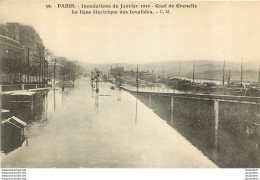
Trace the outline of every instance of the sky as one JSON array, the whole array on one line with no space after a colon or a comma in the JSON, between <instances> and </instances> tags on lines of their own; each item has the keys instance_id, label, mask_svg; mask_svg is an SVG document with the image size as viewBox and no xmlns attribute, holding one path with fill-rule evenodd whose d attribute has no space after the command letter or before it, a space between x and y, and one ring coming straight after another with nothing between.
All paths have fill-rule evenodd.
<instances>
[{"instance_id":1,"label":"sky","mask_svg":"<svg viewBox=\"0 0 260 180\"><path fill-rule=\"evenodd\" d=\"M22 24L33 26L39 34L42 39L45 46L57 56L63 56L71 59L89 63L144 63L175 60L222 60L237 62L244 61L260 61L260 2L181 2L170 2L173 4L198 4L198 9L172 9L171 14L165 15L72 15L70 9L46 9L46 1L37 2L27 1L10 1L2 0L0 3L0 23L13 22L18 22ZM83 4L106 4L115 2L86 2ZM165 4L165 2L153 2L153 4ZM52 1L51 5L58 4ZM134 2L123 2L127 4Z\"/></svg>"}]
</instances>

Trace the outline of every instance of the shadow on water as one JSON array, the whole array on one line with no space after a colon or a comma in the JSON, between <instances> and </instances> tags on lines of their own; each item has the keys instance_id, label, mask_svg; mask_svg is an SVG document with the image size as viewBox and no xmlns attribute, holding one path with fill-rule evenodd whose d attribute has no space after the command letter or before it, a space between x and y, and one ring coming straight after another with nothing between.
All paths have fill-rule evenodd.
<instances>
[{"instance_id":1,"label":"shadow on water","mask_svg":"<svg viewBox=\"0 0 260 180\"><path fill-rule=\"evenodd\" d=\"M97 109L98 112L99 102L99 92L96 92L95 97L95 106Z\"/></svg>"},{"instance_id":2,"label":"shadow on water","mask_svg":"<svg viewBox=\"0 0 260 180\"><path fill-rule=\"evenodd\" d=\"M20 147L21 147L25 142L28 147L28 138L27 140L26 136L22 135L22 136L19 137L21 138L6 138L8 137L2 138L1 145L1 151L5 153L5 154L9 154L7 153L11 152Z\"/></svg>"},{"instance_id":3,"label":"shadow on water","mask_svg":"<svg viewBox=\"0 0 260 180\"><path fill-rule=\"evenodd\" d=\"M30 137L30 129L34 127L42 128L48 124L48 112L52 112L54 113L57 109L57 105L60 106L63 104L67 96L73 91L74 85L66 86L66 85L62 88L58 86L45 93L38 97L33 101L33 108L25 104L12 104L10 108L10 112L11 116L15 116L23 121L27 123L27 125L24 130L24 134L19 133L14 135L13 133L7 133L8 131L10 132L10 127L7 132L2 132L1 139L1 151L6 154L7 154L24 145L28 146Z\"/></svg>"},{"instance_id":4,"label":"shadow on water","mask_svg":"<svg viewBox=\"0 0 260 180\"><path fill-rule=\"evenodd\" d=\"M226 102L221 102L219 105L219 120L218 129L215 131L215 125L214 102L210 101L196 99L190 100L187 98L174 98L174 102L171 101L171 97L145 94L138 95L139 100L154 111L157 115L166 121L171 126L175 129L210 159L220 167L227 168L260 168L260 151L259 144L260 140L259 131L254 130L259 133L257 134L253 133L254 129L249 121L252 122L259 120L259 105L239 105L239 107L234 107L238 105L227 104ZM246 112L246 114L239 115L238 108L241 108L240 112ZM171 112L171 106L173 106L173 110Z\"/></svg>"},{"instance_id":5,"label":"shadow on water","mask_svg":"<svg viewBox=\"0 0 260 180\"><path fill-rule=\"evenodd\" d=\"M138 94L136 94L136 110L135 114L136 112L135 121L135 127L137 125L138 111Z\"/></svg>"}]
</instances>

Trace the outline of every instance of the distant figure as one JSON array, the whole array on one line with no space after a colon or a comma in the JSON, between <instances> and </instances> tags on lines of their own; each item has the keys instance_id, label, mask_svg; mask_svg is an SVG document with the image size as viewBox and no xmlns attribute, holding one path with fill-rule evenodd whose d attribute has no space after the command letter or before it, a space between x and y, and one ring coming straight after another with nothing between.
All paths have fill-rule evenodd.
<instances>
[{"instance_id":1,"label":"distant figure","mask_svg":"<svg viewBox=\"0 0 260 180\"><path fill-rule=\"evenodd\" d=\"M64 81L62 84L62 90L63 92L65 88L64 85Z\"/></svg>"},{"instance_id":2,"label":"distant figure","mask_svg":"<svg viewBox=\"0 0 260 180\"><path fill-rule=\"evenodd\" d=\"M74 80L75 80L73 75L73 83L74 85Z\"/></svg>"}]
</instances>

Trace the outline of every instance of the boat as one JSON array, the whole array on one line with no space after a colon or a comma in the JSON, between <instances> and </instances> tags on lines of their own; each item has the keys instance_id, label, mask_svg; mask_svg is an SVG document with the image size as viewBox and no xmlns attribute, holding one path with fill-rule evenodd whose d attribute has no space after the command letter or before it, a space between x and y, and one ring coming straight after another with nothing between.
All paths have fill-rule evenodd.
<instances>
[{"instance_id":1,"label":"boat","mask_svg":"<svg viewBox=\"0 0 260 180\"><path fill-rule=\"evenodd\" d=\"M180 91L188 90L192 83L190 80L178 78L175 77L170 79L166 82L166 86L167 85L173 88L173 89L182 90Z\"/></svg>"}]
</instances>

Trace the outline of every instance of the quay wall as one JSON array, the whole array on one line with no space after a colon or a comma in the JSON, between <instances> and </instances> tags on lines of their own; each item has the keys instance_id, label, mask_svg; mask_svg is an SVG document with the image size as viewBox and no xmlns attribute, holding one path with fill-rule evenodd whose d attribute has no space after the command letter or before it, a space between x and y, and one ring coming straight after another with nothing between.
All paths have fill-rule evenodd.
<instances>
[{"instance_id":1,"label":"quay wall","mask_svg":"<svg viewBox=\"0 0 260 180\"><path fill-rule=\"evenodd\" d=\"M194 123L209 127L216 130L220 127L226 130L246 135L256 135L260 136L260 98L254 97L232 96L194 94L176 93L145 92L139 92L133 91L125 88L121 88L136 96L138 93L138 98L145 104L163 116L162 118L171 121L171 117L179 117L188 119L190 123Z\"/></svg>"},{"instance_id":2,"label":"quay wall","mask_svg":"<svg viewBox=\"0 0 260 180\"><path fill-rule=\"evenodd\" d=\"M259 98L244 97L192 94L165 93L147 92L138 92L127 89L123 87L122 89L132 94L175 129L210 159L220 167L260 168L260 143L260 104Z\"/></svg>"}]
</instances>

